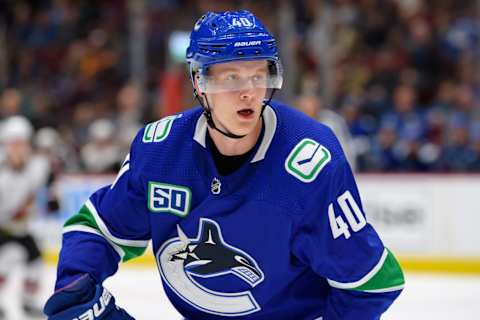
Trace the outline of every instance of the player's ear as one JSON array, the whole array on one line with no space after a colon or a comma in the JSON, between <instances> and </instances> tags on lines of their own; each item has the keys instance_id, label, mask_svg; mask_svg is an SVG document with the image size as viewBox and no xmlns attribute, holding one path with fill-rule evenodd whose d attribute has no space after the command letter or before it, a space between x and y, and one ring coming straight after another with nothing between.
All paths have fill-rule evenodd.
<instances>
[{"instance_id":1,"label":"player's ear","mask_svg":"<svg viewBox=\"0 0 480 320\"><path fill-rule=\"evenodd\" d=\"M194 80L193 84L194 88L199 95L202 96L204 95L204 93L200 88L198 84L198 77L199 79L198 75L194 75L193 80L194 78Z\"/></svg>"},{"instance_id":2,"label":"player's ear","mask_svg":"<svg viewBox=\"0 0 480 320\"><path fill-rule=\"evenodd\" d=\"M194 80L193 85L195 91L200 95L202 95L202 93L203 93L199 87L198 82L198 80L195 76Z\"/></svg>"},{"instance_id":3,"label":"player's ear","mask_svg":"<svg viewBox=\"0 0 480 320\"><path fill-rule=\"evenodd\" d=\"M192 78L194 79L193 83L194 89L199 97L203 98L205 96L205 92L201 90L199 85L198 84L198 76L196 75Z\"/></svg>"}]
</instances>

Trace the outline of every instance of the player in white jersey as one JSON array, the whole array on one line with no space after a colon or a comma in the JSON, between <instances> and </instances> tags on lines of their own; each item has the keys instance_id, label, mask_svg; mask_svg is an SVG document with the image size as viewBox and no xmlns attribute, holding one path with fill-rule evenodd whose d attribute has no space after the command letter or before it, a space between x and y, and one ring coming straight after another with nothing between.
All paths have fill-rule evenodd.
<instances>
[{"instance_id":1,"label":"player in white jersey","mask_svg":"<svg viewBox=\"0 0 480 320\"><path fill-rule=\"evenodd\" d=\"M25 264L25 273L23 281L21 302L24 314L30 317L39 317L42 313L38 306L39 283L42 265L41 254L36 241L30 231L28 223L32 214L36 192L45 185L49 170L48 161L44 158L32 155L31 140L33 129L28 120L20 116L13 116L3 121L0 127L0 142L5 156L0 165L0 290L5 288L7 277L16 263L21 262ZM0 309L0 319L8 319L4 310Z\"/></svg>"}]
</instances>

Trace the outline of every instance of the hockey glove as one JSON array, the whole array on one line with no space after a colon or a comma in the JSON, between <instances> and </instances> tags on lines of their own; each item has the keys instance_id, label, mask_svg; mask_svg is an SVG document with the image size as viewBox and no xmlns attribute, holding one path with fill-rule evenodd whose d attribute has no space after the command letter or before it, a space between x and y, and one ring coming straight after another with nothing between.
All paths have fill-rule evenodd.
<instances>
[{"instance_id":1,"label":"hockey glove","mask_svg":"<svg viewBox=\"0 0 480 320\"><path fill-rule=\"evenodd\" d=\"M104 288L93 280L90 275L86 274L77 280L64 288L57 291L49 298L44 307L44 312L50 320L94 319L111 320L136 320L124 310L116 306L114 297Z\"/></svg>"}]
</instances>

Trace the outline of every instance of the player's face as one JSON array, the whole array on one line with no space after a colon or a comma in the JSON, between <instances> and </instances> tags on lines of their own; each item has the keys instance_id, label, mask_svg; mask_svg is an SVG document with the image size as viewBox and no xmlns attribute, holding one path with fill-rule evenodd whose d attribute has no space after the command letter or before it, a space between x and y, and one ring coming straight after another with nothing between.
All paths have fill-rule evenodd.
<instances>
[{"instance_id":1,"label":"player's face","mask_svg":"<svg viewBox=\"0 0 480 320\"><path fill-rule=\"evenodd\" d=\"M5 144L6 157L9 164L12 168L22 168L26 161L27 161L31 151L31 146L29 141L21 140L15 140L9 142Z\"/></svg>"},{"instance_id":2,"label":"player's face","mask_svg":"<svg viewBox=\"0 0 480 320\"><path fill-rule=\"evenodd\" d=\"M268 75L267 61L262 60L260 61L254 61L232 62L213 65L210 69L209 75L219 89L217 93L207 93L207 96L213 118L216 125L233 133L239 135L247 135L253 131L259 123L263 102L267 93L267 89L261 83Z\"/></svg>"}]
</instances>

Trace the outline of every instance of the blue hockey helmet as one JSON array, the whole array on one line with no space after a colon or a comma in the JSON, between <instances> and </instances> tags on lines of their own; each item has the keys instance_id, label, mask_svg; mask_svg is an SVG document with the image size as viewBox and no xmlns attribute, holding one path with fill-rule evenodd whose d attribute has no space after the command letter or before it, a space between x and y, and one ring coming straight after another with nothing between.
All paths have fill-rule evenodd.
<instances>
[{"instance_id":1,"label":"blue hockey helmet","mask_svg":"<svg viewBox=\"0 0 480 320\"><path fill-rule=\"evenodd\" d=\"M237 61L260 60L268 60L269 77L266 86L273 89L280 89L283 82L283 72L277 49L276 41L256 16L246 10L239 11L230 11L219 13L208 12L197 21L190 35L190 43L186 55L190 70L191 80L194 81L195 76L199 77L207 76L208 67L214 64Z\"/></svg>"}]
</instances>

